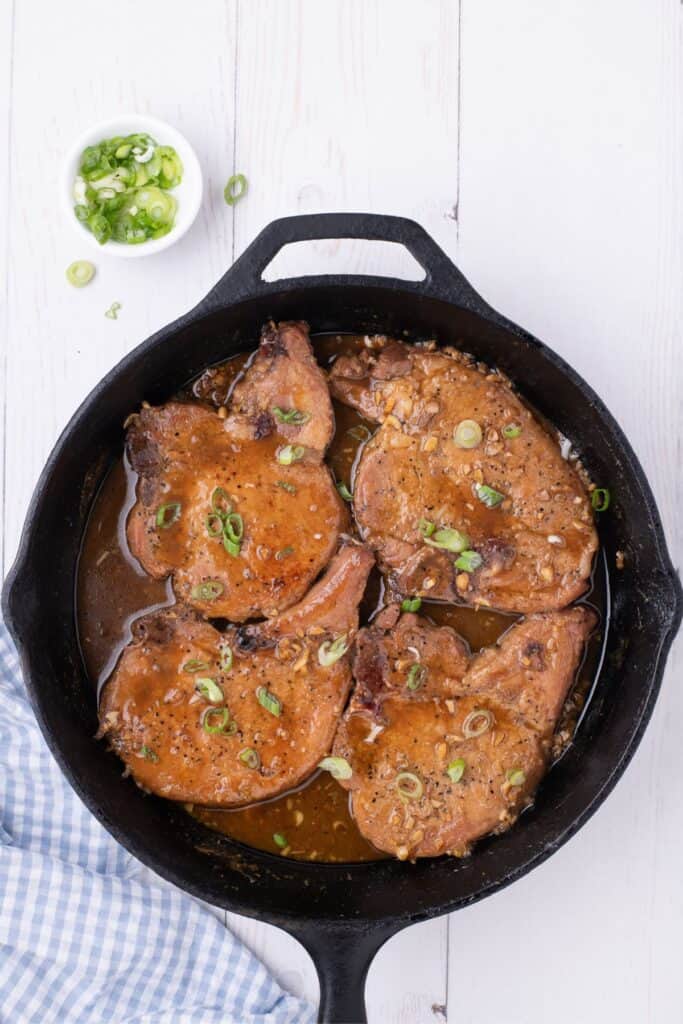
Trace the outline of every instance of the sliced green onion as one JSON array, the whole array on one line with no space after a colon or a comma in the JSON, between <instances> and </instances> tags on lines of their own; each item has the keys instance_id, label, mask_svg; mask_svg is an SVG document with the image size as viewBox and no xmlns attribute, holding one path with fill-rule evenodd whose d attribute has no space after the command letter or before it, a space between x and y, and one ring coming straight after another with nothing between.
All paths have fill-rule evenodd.
<instances>
[{"instance_id":1,"label":"sliced green onion","mask_svg":"<svg viewBox=\"0 0 683 1024\"><path fill-rule=\"evenodd\" d=\"M288 846L287 840L282 833L273 833L273 839L274 843L279 847L284 849Z\"/></svg>"},{"instance_id":2,"label":"sliced green onion","mask_svg":"<svg viewBox=\"0 0 683 1024\"><path fill-rule=\"evenodd\" d=\"M522 432L522 428L519 424L511 423L502 428L502 432L503 436L507 439L514 439L520 436Z\"/></svg>"},{"instance_id":3,"label":"sliced green onion","mask_svg":"<svg viewBox=\"0 0 683 1024\"><path fill-rule=\"evenodd\" d=\"M467 715L463 723L463 734L467 739L476 738L488 731L494 722L493 714L488 709L475 709Z\"/></svg>"},{"instance_id":4,"label":"sliced green onion","mask_svg":"<svg viewBox=\"0 0 683 1024\"><path fill-rule=\"evenodd\" d=\"M611 495L609 490L605 488L595 488L591 494L591 501L592 507L595 511L600 513L605 511L609 508L611 500Z\"/></svg>"},{"instance_id":5,"label":"sliced green onion","mask_svg":"<svg viewBox=\"0 0 683 1024\"><path fill-rule=\"evenodd\" d=\"M402 612L410 612L414 613L419 611L422 601L420 597L415 597L411 598L407 598L402 601L401 608Z\"/></svg>"},{"instance_id":6,"label":"sliced green onion","mask_svg":"<svg viewBox=\"0 0 683 1024\"><path fill-rule=\"evenodd\" d=\"M230 714L227 707L211 707L206 709L202 716L202 725L205 732L209 734L215 734L228 732L230 720ZM211 723L215 720L215 724Z\"/></svg>"},{"instance_id":7,"label":"sliced green onion","mask_svg":"<svg viewBox=\"0 0 683 1024\"><path fill-rule=\"evenodd\" d=\"M327 771L337 780L349 780L352 776L352 769L349 763L345 758L336 756L324 757L318 764L318 768Z\"/></svg>"},{"instance_id":8,"label":"sliced green onion","mask_svg":"<svg viewBox=\"0 0 683 1024\"><path fill-rule=\"evenodd\" d=\"M244 174L234 174L229 178L224 190L224 194L225 202L230 206L234 206L246 193L248 189L248 182Z\"/></svg>"},{"instance_id":9,"label":"sliced green onion","mask_svg":"<svg viewBox=\"0 0 683 1024\"><path fill-rule=\"evenodd\" d=\"M275 558L280 561L290 556L294 553L294 546L289 545L277 551L275 555Z\"/></svg>"},{"instance_id":10,"label":"sliced green onion","mask_svg":"<svg viewBox=\"0 0 683 1024\"><path fill-rule=\"evenodd\" d=\"M305 447L298 445L285 445L277 453L277 461L282 465L290 465L294 462L301 460L305 453Z\"/></svg>"},{"instance_id":11,"label":"sliced green onion","mask_svg":"<svg viewBox=\"0 0 683 1024\"><path fill-rule=\"evenodd\" d=\"M348 648L347 634L342 634L333 641L326 641L321 644L318 650L318 661L321 666L327 667L337 662L346 652Z\"/></svg>"},{"instance_id":12,"label":"sliced green onion","mask_svg":"<svg viewBox=\"0 0 683 1024\"><path fill-rule=\"evenodd\" d=\"M483 559L476 551L470 550L464 550L454 562L455 567L460 570L469 573L476 571L483 564Z\"/></svg>"},{"instance_id":13,"label":"sliced green onion","mask_svg":"<svg viewBox=\"0 0 683 1024\"><path fill-rule=\"evenodd\" d=\"M506 776L511 785L515 787L519 787L523 785L526 780L526 776L524 771L520 769L512 769L507 772Z\"/></svg>"},{"instance_id":14,"label":"sliced green onion","mask_svg":"<svg viewBox=\"0 0 683 1024\"><path fill-rule=\"evenodd\" d=\"M233 655L232 648L227 644L223 644L219 646L220 658L220 666L223 672L227 672L231 670L233 666Z\"/></svg>"},{"instance_id":15,"label":"sliced green onion","mask_svg":"<svg viewBox=\"0 0 683 1024\"><path fill-rule=\"evenodd\" d=\"M364 425L360 424L347 430L347 432L350 437L361 442L369 440L372 435L370 429Z\"/></svg>"},{"instance_id":16,"label":"sliced green onion","mask_svg":"<svg viewBox=\"0 0 683 1024\"><path fill-rule=\"evenodd\" d=\"M158 508L156 515L156 528L167 529L179 520L182 508L181 503L176 502L163 505Z\"/></svg>"},{"instance_id":17,"label":"sliced green onion","mask_svg":"<svg viewBox=\"0 0 683 1024\"><path fill-rule=\"evenodd\" d=\"M226 551L233 557L239 557L241 550L241 543L234 541L224 534L223 539L223 544Z\"/></svg>"},{"instance_id":18,"label":"sliced green onion","mask_svg":"<svg viewBox=\"0 0 683 1024\"><path fill-rule=\"evenodd\" d=\"M197 659L191 659L182 666L182 671L189 673L194 673L207 670L209 667L208 663Z\"/></svg>"},{"instance_id":19,"label":"sliced green onion","mask_svg":"<svg viewBox=\"0 0 683 1024\"><path fill-rule=\"evenodd\" d=\"M261 763L258 752L253 748L244 748L238 755L240 761L246 766L252 769L258 769Z\"/></svg>"},{"instance_id":20,"label":"sliced green onion","mask_svg":"<svg viewBox=\"0 0 683 1024\"><path fill-rule=\"evenodd\" d=\"M226 516L224 529L227 536L232 540L239 543L243 538L244 534L244 525L242 516L236 512L231 512Z\"/></svg>"},{"instance_id":21,"label":"sliced green onion","mask_svg":"<svg viewBox=\"0 0 683 1024\"><path fill-rule=\"evenodd\" d=\"M140 749L139 756L148 761L152 763L159 763L159 756L155 753L153 749L148 746L143 744Z\"/></svg>"},{"instance_id":22,"label":"sliced green onion","mask_svg":"<svg viewBox=\"0 0 683 1024\"><path fill-rule=\"evenodd\" d=\"M430 538L436 529L436 524L423 518L422 518L419 520L418 527L420 532L424 538Z\"/></svg>"},{"instance_id":23,"label":"sliced green onion","mask_svg":"<svg viewBox=\"0 0 683 1024\"><path fill-rule=\"evenodd\" d=\"M396 787L402 800L413 800L418 799L423 795L424 789L423 783L417 775L411 772L401 772L396 777Z\"/></svg>"},{"instance_id":24,"label":"sliced green onion","mask_svg":"<svg viewBox=\"0 0 683 1024\"><path fill-rule=\"evenodd\" d=\"M456 427L453 435L453 439L456 446L462 449L471 449L476 447L482 442L482 431L480 426L475 420L462 420Z\"/></svg>"},{"instance_id":25,"label":"sliced green onion","mask_svg":"<svg viewBox=\"0 0 683 1024\"><path fill-rule=\"evenodd\" d=\"M80 260L71 263L66 271L66 277L70 284L78 288L83 287L89 283L93 278L95 274L95 267L90 261Z\"/></svg>"},{"instance_id":26,"label":"sliced green onion","mask_svg":"<svg viewBox=\"0 0 683 1024\"><path fill-rule=\"evenodd\" d=\"M219 597L224 592L224 586L219 580L208 580L193 587L191 591L191 595L194 599L204 601L212 601Z\"/></svg>"},{"instance_id":27,"label":"sliced green onion","mask_svg":"<svg viewBox=\"0 0 683 1024\"><path fill-rule=\"evenodd\" d=\"M476 483L474 486L474 492L477 498L488 508L494 508L498 506L506 499L504 494L485 484Z\"/></svg>"},{"instance_id":28,"label":"sliced green onion","mask_svg":"<svg viewBox=\"0 0 683 1024\"><path fill-rule=\"evenodd\" d=\"M297 488L292 484L286 481L282 480L277 480L277 486L282 489L291 494L297 494Z\"/></svg>"},{"instance_id":29,"label":"sliced green onion","mask_svg":"<svg viewBox=\"0 0 683 1024\"><path fill-rule=\"evenodd\" d=\"M344 482L340 481L336 483L336 487L340 495L345 501L350 502L353 500L353 496L349 489Z\"/></svg>"},{"instance_id":30,"label":"sliced green onion","mask_svg":"<svg viewBox=\"0 0 683 1024\"><path fill-rule=\"evenodd\" d=\"M211 677L201 677L196 680L196 689L205 699L214 704L218 704L222 702L224 698L223 692L220 686Z\"/></svg>"},{"instance_id":31,"label":"sliced green onion","mask_svg":"<svg viewBox=\"0 0 683 1024\"><path fill-rule=\"evenodd\" d=\"M465 770L466 764L464 758L458 758L449 763L446 772L453 783L459 782L462 778Z\"/></svg>"},{"instance_id":32,"label":"sliced green onion","mask_svg":"<svg viewBox=\"0 0 683 1024\"><path fill-rule=\"evenodd\" d=\"M205 519L206 530L210 537L215 538L222 536L224 527L223 518L218 512L210 512Z\"/></svg>"},{"instance_id":33,"label":"sliced green onion","mask_svg":"<svg viewBox=\"0 0 683 1024\"><path fill-rule=\"evenodd\" d=\"M232 506L230 502L229 496L225 490L219 486L214 489L211 496L211 505L213 512L222 517L232 512Z\"/></svg>"},{"instance_id":34,"label":"sliced green onion","mask_svg":"<svg viewBox=\"0 0 683 1024\"><path fill-rule=\"evenodd\" d=\"M426 544L435 548L452 552L459 553L465 550L469 544L469 539L467 535L455 529L449 528L441 528L432 533L430 536L424 538Z\"/></svg>"},{"instance_id":35,"label":"sliced green onion","mask_svg":"<svg viewBox=\"0 0 683 1024\"><path fill-rule=\"evenodd\" d=\"M416 691L421 688L427 675L427 671L426 667L418 663L411 666L408 673L406 686L409 691Z\"/></svg>"},{"instance_id":36,"label":"sliced green onion","mask_svg":"<svg viewBox=\"0 0 683 1024\"><path fill-rule=\"evenodd\" d=\"M261 686L256 691L256 696L259 703L263 708L276 717L281 716L282 706L280 701L275 695L268 691L265 687Z\"/></svg>"},{"instance_id":37,"label":"sliced green onion","mask_svg":"<svg viewBox=\"0 0 683 1024\"><path fill-rule=\"evenodd\" d=\"M308 412L303 412L295 408L286 410L278 406L274 406L272 411L277 420L282 423L297 425L303 425L309 421L312 415Z\"/></svg>"},{"instance_id":38,"label":"sliced green onion","mask_svg":"<svg viewBox=\"0 0 683 1024\"><path fill-rule=\"evenodd\" d=\"M108 310L105 311L105 317L116 320L118 317L118 311L122 308L120 302L116 301L111 304Z\"/></svg>"}]
</instances>

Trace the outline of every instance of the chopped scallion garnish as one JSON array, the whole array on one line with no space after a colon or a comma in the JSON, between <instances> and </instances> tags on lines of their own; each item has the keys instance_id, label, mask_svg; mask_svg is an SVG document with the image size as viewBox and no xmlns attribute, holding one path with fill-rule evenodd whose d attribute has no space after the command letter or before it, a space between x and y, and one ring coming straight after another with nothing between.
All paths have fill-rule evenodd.
<instances>
[{"instance_id":1,"label":"chopped scallion garnish","mask_svg":"<svg viewBox=\"0 0 683 1024\"><path fill-rule=\"evenodd\" d=\"M283 409L278 406L274 406L272 412L277 420L282 423L297 425L304 425L311 417L310 412L304 412L294 408L290 409Z\"/></svg>"},{"instance_id":2,"label":"chopped scallion garnish","mask_svg":"<svg viewBox=\"0 0 683 1024\"><path fill-rule=\"evenodd\" d=\"M219 486L214 489L211 496L211 506L214 513L218 514L221 518L231 513L232 507L228 494L223 488Z\"/></svg>"},{"instance_id":3,"label":"chopped scallion garnish","mask_svg":"<svg viewBox=\"0 0 683 1024\"><path fill-rule=\"evenodd\" d=\"M336 756L330 756L324 758L319 762L318 767L323 770L327 771L331 774L333 778L340 780L346 780L352 777L352 769L349 763L345 758Z\"/></svg>"},{"instance_id":4,"label":"chopped scallion garnish","mask_svg":"<svg viewBox=\"0 0 683 1024\"><path fill-rule=\"evenodd\" d=\"M439 549L457 553L464 551L469 546L469 539L467 535L455 529L449 528L442 528L435 531L429 536L425 536L425 543L432 547Z\"/></svg>"},{"instance_id":5,"label":"chopped scallion garnish","mask_svg":"<svg viewBox=\"0 0 683 1024\"><path fill-rule=\"evenodd\" d=\"M196 680L196 689L205 699L214 704L218 704L222 702L224 697L223 692L215 680L209 677L201 677Z\"/></svg>"},{"instance_id":6,"label":"chopped scallion garnish","mask_svg":"<svg viewBox=\"0 0 683 1024\"><path fill-rule=\"evenodd\" d=\"M430 538L436 529L436 524L428 520L422 518L419 520L418 527L420 532L424 538Z\"/></svg>"},{"instance_id":7,"label":"chopped scallion garnish","mask_svg":"<svg viewBox=\"0 0 683 1024\"><path fill-rule=\"evenodd\" d=\"M197 659L191 659L182 666L182 671L189 673L195 673L199 671L206 671L209 667L208 663Z\"/></svg>"},{"instance_id":8,"label":"chopped scallion garnish","mask_svg":"<svg viewBox=\"0 0 683 1024\"><path fill-rule=\"evenodd\" d=\"M417 662L410 667L407 678L406 686L409 691L418 691L422 686L427 674L427 668Z\"/></svg>"},{"instance_id":9,"label":"chopped scallion garnish","mask_svg":"<svg viewBox=\"0 0 683 1024\"><path fill-rule=\"evenodd\" d=\"M512 786L519 787L523 785L526 780L525 772L519 769L508 770L506 774L507 779Z\"/></svg>"},{"instance_id":10,"label":"chopped scallion garnish","mask_svg":"<svg viewBox=\"0 0 683 1024\"><path fill-rule=\"evenodd\" d=\"M244 748L238 755L240 761L246 766L252 769L258 769L260 766L260 758L258 752L253 748Z\"/></svg>"},{"instance_id":11,"label":"chopped scallion garnish","mask_svg":"<svg viewBox=\"0 0 683 1024\"><path fill-rule=\"evenodd\" d=\"M224 586L219 580L208 580L193 587L191 591L191 595L195 600L208 601L212 601L219 597L224 592Z\"/></svg>"},{"instance_id":12,"label":"chopped scallion garnish","mask_svg":"<svg viewBox=\"0 0 683 1024\"><path fill-rule=\"evenodd\" d=\"M476 551L470 550L464 550L454 562L456 568L464 572L471 573L475 571L482 565L483 559Z\"/></svg>"},{"instance_id":13,"label":"chopped scallion garnish","mask_svg":"<svg viewBox=\"0 0 683 1024\"><path fill-rule=\"evenodd\" d=\"M415 773L409 772L400 772L396 777L396 787L402 800L413 800L418 799L423 795L424 789L423 783Z\"/></svg>"},{"instance_id":14,"label":"chopped scallion garnish","mask_svg":"<svg viewBox=\"0 0 683 1024\"><path fill-rule=\"evenodd\" d=\"M148 761L152 763L159 763L159 758L155 751L147 745L143 744L140 749L139 756Z\"/></svg>"},{"instance_id":15,"label":"chopped scallion garnish","mask_svg":"<svg viewBox=\"0 0 683 1024\"><path fill-rule=\"evenodd\" d=\"M347 430L347 432L350 437L361 442L366 442L372 436L371 432L367 426L360 424Z\"/></svg>"},{"instance_id":16,"label":"chopped scallion garnish","mask_svg":"<svg viewBox=\"0 0 683 1024\"><path fill-rule=\"evenodd\" d=\"M278 480L277 482L277 486L282 489L291 494L296 494L297 490L294 485L286 481Z\"/></svg>"},{"instance_id":17,"label":"chopped scallion garnish","mask_svg":"<svg viewBox=\"0 0 683 1024\"><path fill-rule=\"evenodd\" d=\"M318 650L318 660L321 666L327 667L337 662L346 652L348 648L347 635L343 634L332 641L326 641L321 644Z\"/></svg>"},{"instance_id":18,"label":"chopped scallion garnish","mask_svg":"<svg viewBox=\"0 0 683 1024\"><path fill-rule=\"evenodd\" d=\"M279 449L277 453L277 461L282 465L286 466L302 459L305 453L305 447L298 445L286 445Z\"/></svg>"},{"instance_id":19,"label":"chopped scallion garnish","mask_svg":"<svg viewBox=\"0 0 683 1024\"><path fill-rule=\"evenodd\" d=\"M206 517L205 521L207 532L211 538L221 537L223 531L223 518L218 512L211 512Z\"/></svg>"},{"instance_id":20,"label":"chopped scallion garnish","mask_svg":"<svg viewBox=\"0 0 683 1024\"><path fill-rule=\"evenodd\" d=\"M157 509L156 518L156 524L157 528L166 529L170 527L179 520L181 513L181 503L176 502L174 503L164 504Z\"/></svg>"},{"instance_id":21,"label":"chopped scallion garnish","mask_svg":"<svg viewBox=\"0 0 683 1024\"><path fill-rule=\"evenodd\" d=\"M232 648L227 644L223 644L219 646L220 660L220 666L223 672L227 672L231 670L233 666L233 655Z\"/></svg>"},{"instance_id":22,"label":"chopped scallion garnish","mask_svg":"<svg viewBox=\"0 0 683 1024\"><path fill-rule=\"evenodd\" d=\"M70 264L66 271L66 276L69 283L75 287L80 288L88 284L93 278L95 274L95 267L90 261L80 260Z\"/></svg>"},{"instance_id":23,"label":"chopped scallion garnish","mask_svg":"<svg viewBox=\"0 0 683 1024\"><path fill-rule=\"evenodd\" d=\"M457 783L462 779L466 765L464 758L458 758L449 763L447 770L447 774L453 783Z\"/></svg>"},{"instance_id":24,"label":"chopped scallion garnish","mask_svg":"<svg viewBox=\"0 0 683 1024\"><path fill-rule=\"evenodd\" d=\"M482 431L480 426L475 420L462 420L456 427L453 435L453 439L456 446L462 449L471 449L478 446L482 440Z\"/></svg>"},{"instance_id":25,"label":"chopped scallion garnish","mask_svg":"<svg viewBox=\"0 0 683 1024\"><path fill-rule=\"evenodd\" d=\"M276 846L283 849L288 846L287 840L283 834L278 832L273 834L273 840Z\"/></svg>"},{"instance_id":26,"label":"chopped scallion garnish","mask_svg":"<svg viewBox=\"0 0 683 1024\"><path fill-rule=\"evenodd\" d=\"M108 310L105 311L105 317L116 320L118 317L118 311L122 308L120 302L115 301L111 305Z\"/></svg>"},{"instance_id":27,"label":"chopped scallion garnish","mask_svg":"<svg viewBox=\"0 0 683 1024\"><path fill-rule=\"evenodd\" d=\"M294 546L289 545L277 551L275 555L276 560L280 561L290 556L294 553Z\"/></svg>"},{"instance_id":28,"label":"chopped scallion garnish","mask_svg":"<svg viewBox=\"0 0 683 1024\"><path fill-rule=\"evenodd\" d=\"M514 439L520 436L522 432L522 429L520 425L516 423L512 423L503 427L502 432L503 436L507 439Z\"/></svg>"},{"instance_id":29,"label":"chopped scallion garnish","mask_svg":"<svg viewBox=\"0 0 683 1024\"><path fill-rule=\"evenodd\" d=\"M278 698L261 685L256 691L257 700L263 708L276 717L280 717L282 710L282 704Z\"/></svg>"},{"instance_id":30,"label":"chopped scallion garnish","mask_svg":"<svg viewBox=\"0 0 683 1024\"><path fill-rule=\"evenodd\" d=\"M202 720L202 724L204 731L210 734L227 733L235 730L230 728L231 724L230 719L230 714L227 707L210 707L203 713Z\"/></svg>"},{"instance_id":31,"label":"chopped scallion garnish","mask_svg":"<svg viewBox=\"0 0 683 1024\"><path fill-rule=\"evenodd\" d=\"M466 739L476 738L489 730L494 721L494 716L488 709L475 709L468 714L464 720L462 730Z\"/></svg>"},{"instance_id":32,"label":"chopped scallion garnish","mask_svg":"<svg viewBox=\"0 0 683 1024\"><path fill-rule=\"evenodd\" d=\"M336 485L338 491L340 495L345 501L350 502L353 500L353 496L351 492L345 483L339 480Z\"/></svg>"},{"instance_id":33,"label":"chopped scallion garnish","mask_svg":"<svg viewBox=\"0 0 683 1024\"><path fill-rule=\"evenodd\" d=\"M228 180L224 190L224 198L226 203L230 206L234 206L246 193L248 189L248 181L244 174L240 173L231 176Z\"/></svg>"},{"instance_id":34,"label":"chopped scallion garnish","mask_svg":"<svg viewBox=\"0 0 683 1024\"><path fill-rule=\"evenodd\" d=\"M591 494L591 501L592 507L595 511L600 513L606 511L609 507L611 499L611 495L609 490L605 488L595 488Z\"/></svg>"},{"instance_id":35,"label":"chopped scallion garnish","mask_svg":"<svg viewBox=\"0 0 683 1024\"><path fill-rule=\"evenodd\" d=\"M494 508L498 506L506 499L504 494L485 484L476 483L473 488L476 497L488 508Z\"/></svg>"},{"instance_id":36,"label":"chopped scallion garnish","mask_svg":"<svg viewBox=\"0 0 683 1024\"><path fill-rule=\"evenodd\" d=\"M410 612L414 613L419 611L422 601L420 597L415 597L411 598L407 598L402 601L401 608L402 612Z\"/></svg>"}]
</instances>

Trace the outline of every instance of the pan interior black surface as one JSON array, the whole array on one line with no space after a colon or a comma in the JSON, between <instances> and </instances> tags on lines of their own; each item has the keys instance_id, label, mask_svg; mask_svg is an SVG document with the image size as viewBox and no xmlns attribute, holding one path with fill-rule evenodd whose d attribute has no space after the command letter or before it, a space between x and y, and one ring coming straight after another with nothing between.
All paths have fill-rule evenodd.
<instances>
[{"instance_id":1,"label":"pan interior black surface","mask_svg":"<svg viewBox=\"0 0 683 1024\"><path fill-rule=\"evenodd\" d=\"M657 510L646 480L629 443L593 391L553 352L489 308L417 224L399 219L358 215L292 218L270 225L198 308L146 341L106 377L77 412L52 453L34 495L16 563L2 592L5 615L20 649L27 685L46 738L72 785L112 834L153 869L207 901L281 925L300 937L319 962L324 990L334 967L343 973L334 976L356 992L372 951L403 925L468 904L507 884L548 856L584 823L613 786L632 755L652 710L669 646L681 618L680 586L667 554ZM315 332L383 332L459 346L507 373L530 402L572 440L593 479L610 488L614 505L600 521L600 538L610 576L612 615L602 671L575 742L541 787L535 807L507 834L481 843L467 860L426 860L413 865L389 860L346 867L293 862L242 848L207 831L165 801L146 796L129 781L121 781L121 763L95 740L96 712L92 689L85 678L77 641L74 612L75 568L85 522L96 490L122 441L122 421L143 400L161 402L207 365L252 347L266 318L306 318ZM424 282L410 283L381 278L313 278L263 284L261 270L286 242L320 237L370 237L403 242L428 272ZM362 996L356 996L354 1007L334 1005L335 992L324 995L326 1019L362 1019ZM341 959L347 938L354 952ZM619 552L625 568L616 569Z\"/></svg>"}]
</instances>

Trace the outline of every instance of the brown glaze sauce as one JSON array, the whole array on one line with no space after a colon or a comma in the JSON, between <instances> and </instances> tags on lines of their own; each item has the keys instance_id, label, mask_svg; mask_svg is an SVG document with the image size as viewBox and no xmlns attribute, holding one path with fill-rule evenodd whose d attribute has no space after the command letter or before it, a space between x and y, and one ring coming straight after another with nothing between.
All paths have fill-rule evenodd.
<instances>
[{"instance_id":1,"label":"brown glaze sauce","mask_svg":"<svg viewBox=\"0 0 683 1024\"><path fill-rule=\"evenodd\" d=\"M109 677L124 646L131 640L131 623L142 614L174 602L170 581L153 580L145 574L128 550L125 533L126 518L134 500L135 476L123 456L113 464L94 502L83 541L77 576L77 613L79 637L87 673L99 691ZM322 771L295 790L273 800L237 810L219 810L186 805L186 810L205 825L252 847L298 859L337 862L367 861L386 857L362 838L349 812L347 793L326 773ZM468 643L473 652L494 643L518 617L489 610L424 601L420 613L439 625L452 626ZM363 443L375 428L353 410L335 402L336 430L327 458L336 479L352 489L353 469ZM574 688L568 700L555 737L554 760L566 750L587 703L600 664L603 632L601 628L591 639ZM312 338L319 361L326 368L338 355L359 350L364 342L362 335L326 335ZM608 595L603 557L599 553L589 595L585 599L600 612L602 627L608 620ZM380 574L373 570L361 609L361 624L368 622L383 604L384 588ZM234 386L250 357L244 353L222 364L222 385ZM218 396L207 392L199 379L181 391L180 398L216 401Z\"/></svg>"}]
</instances>

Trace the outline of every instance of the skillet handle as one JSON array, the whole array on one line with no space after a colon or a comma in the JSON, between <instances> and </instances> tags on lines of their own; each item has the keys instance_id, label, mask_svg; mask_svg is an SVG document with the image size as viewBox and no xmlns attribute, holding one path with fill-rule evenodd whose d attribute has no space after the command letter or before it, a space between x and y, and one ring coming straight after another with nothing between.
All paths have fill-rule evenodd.
<instances>
[{"instance_id":1,"label":"skillet handle","mask_svg":"<svg viewBox=\"0 0 683 1024\"><path fill-rule=\"evenodd\" d=\"M314 283L370 284L374 281L391 281L393 285L420 295L440 298L479 313L489 313L489 307L424 228L414 221L401 217L378 214L348 213L327 213L291 216L275 220L265 227L233 265L197 307L198 311L209 312L248 297L282 290L297 283L310 285ZM263 271L285 245L296 242L323 239L357 239L393 242L403 245L424 269L426 278L417 282L370 276L348 275L320 275L266 282L262 278Z\"/></svg>"},{"instance_id":2,"label":"skillet handle","mask_svg":"<svg viewBox=\"0 0 683 1024\"><path fill-rule=\"evenodd\" d=\"M314 961L320 984L320 1001L318 1016L319 1024L367 1024L364 993L366 976L372 960L383 944L399 930L395 925L389 927L381 923L375 926L345 926L320 922L306 926L287 927L291 934L302 943Z\"/></svg>"}]
</instances>

